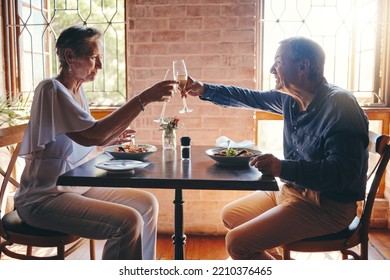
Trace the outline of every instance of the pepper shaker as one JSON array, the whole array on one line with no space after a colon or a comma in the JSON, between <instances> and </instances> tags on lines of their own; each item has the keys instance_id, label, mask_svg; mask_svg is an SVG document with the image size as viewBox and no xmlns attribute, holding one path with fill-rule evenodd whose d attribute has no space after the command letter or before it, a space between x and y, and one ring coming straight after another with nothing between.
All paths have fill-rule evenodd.
<instances>
[{"instance_id":1,"label":"pepper shaker","mask_svg":"<svg viewBox=\"0 0 390 280\"><path fill-rule=\"evenodd\" d=\"M183 136L185 137L181 137L180 142L181 140L181 159L186 160L191 158L191 148L190 144L191 138L187 136Z\"/></svg>"}]
</instances>

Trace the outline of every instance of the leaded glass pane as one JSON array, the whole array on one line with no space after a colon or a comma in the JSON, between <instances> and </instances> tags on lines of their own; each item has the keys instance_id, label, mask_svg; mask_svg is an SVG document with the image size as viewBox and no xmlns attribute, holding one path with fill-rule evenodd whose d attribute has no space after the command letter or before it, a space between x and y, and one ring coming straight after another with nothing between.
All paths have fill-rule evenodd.
<instances>
[{"instance_id":1,"label":"leaded glass pane","mask_svg":"<svg viewBox=\"0 0 390 280\"><path fill-rule=\"evenodd\" d=\"M74 0L49 0L45 1L31 0L19 0L16 5L17 23L13 27L18 35L20 67L20 86L25 95L32 92L37 85L42 79L55 75L58 71L58 65L55 53L55 42L62 30L71 25L84 24L98 28L104 34L103 51L103 68L94 82L84 84L91 106L107 106L120 104L124 102L126 97L125 38L124 0L109 1L95 0L84 1Z\"/></svg>"},{"instance_id":2,"label":"leaded glass pane","mask_svg":"<svg viewBox=\"0 0 390 280\"><path fill-rule=\"evenodd\" d=\"M362 104L367 105L375 103L384 104L384 99L379 87L381 63L383 59L383 49L381 37L383 36L385 22L382 18L383 0L292 0L286 1L264 0L264 18L262 24L264 35L261 48L263 56L262 79L262 87L265 89L274 87L274 79L269 70L273 63L273 57L279 41L285 38L293 36L303 36L311 38L321 44L325 50L327 56L325 68L325 75L330 82L351 90Z\"/></svg>"}]
</instances>

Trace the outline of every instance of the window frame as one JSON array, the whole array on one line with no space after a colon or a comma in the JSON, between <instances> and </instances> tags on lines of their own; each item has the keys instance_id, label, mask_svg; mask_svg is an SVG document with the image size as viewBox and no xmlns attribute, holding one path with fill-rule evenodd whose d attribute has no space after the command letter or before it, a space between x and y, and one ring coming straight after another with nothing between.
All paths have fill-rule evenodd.
<instances>
[{"instance_id":1,"label":"window frame","mask_svg":"<svg viewBox=\"0 0 390 280\"><path fill-rule=\"evenodd\" d=\"M12 2L8 1L2 1L2 12L3 20L2 31L4 50L4 65L5 75L4 82L6 95L10 100L16 98L21 99L32 97L36 84L30 89L26 90L22 88L23 70L23 55L25 54L20 51L19 40L21 40L21 33L26 28L40 25L47 29L54 31L50 26L54 22L38 23L33 22L26 24L18 17L18 7L29 5L21 0L17 0ZM90 22L85 19L77 21L77 24L89 24L94 25L105 24L109 26L102 31L104 37L109 27L115 26L118 24L123 24L124 40L125 42L127 39L128 26L126 22L127 14L127 1L123 0L123 4L124 14L123 21L115 21L99 22ZM58 65L57 59L50 59L55 56L53 46L45 45L44 51L38 53L42 56L43 62L47 67L43 68L44 73L44 77L50 77L53 65ZM47 18L49 13L48 10L49 0L43 1L41 3L43 7L35 7L32 0L30 0L29 4L30 11L37 11ZM124 91L117 91L125 98L119 103L123 103L129 99L128 90L128 79L125 79L124 86ZM119 104L106 104L98 105L90 105L92 110L97 107L100 111L108 108L117 108ZM127 65L128 50L126 42L123 49L124 51L124 63ZM90 90L85 91L99 92L99 89L95 89L95 84L93 83ZM100 92L113 92L112 88L107 90L105 87ZM129 70L125 65L125 77L128 77ZM50 43L50 40L45 40L45 43ZM103 69L103 75L105 75L105 69ZM38 52L34 51L32 56Z\"/></svg>"},{"instance_id":2,"label":"window frame","mask_svg":"<svg viewBox=\"0 0 390 280\"><path fill-rule=\"evenodd\" d=\"M383 92L383 103L362 104L362 108L390 108L390 34L390 25L388 24L390 20L390 1L382 0L383 29L382 36L377 38L377 45L382 43L383 50L382 55L380 51L376 51L376 64L378 64L382 67L376 67L375 71L377 75L375 79L373 88L379 93L379 97ZM257 58L256 65L256 85L259 90L263 89L263 79L264 73L263 73L264 65L264 54L263 49L264 39L264 25L263 23L265 7L265 0L259 0L258 3L259 3L257 11L256 42L256 54ZM377 77L380 73L382 77ZM382 64L379 60L383 60ZM269 69L272 65L269 65Z\"/></svg>"}]
</instances>

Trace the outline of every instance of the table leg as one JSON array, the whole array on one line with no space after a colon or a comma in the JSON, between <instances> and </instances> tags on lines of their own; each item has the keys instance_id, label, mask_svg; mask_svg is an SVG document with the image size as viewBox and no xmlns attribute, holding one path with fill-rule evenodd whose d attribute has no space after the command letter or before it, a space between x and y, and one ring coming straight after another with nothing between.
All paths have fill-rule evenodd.
<instances>
[{"instance_id":1,"label":"table leg","mask_svg":"<svg viewBox=\"0 0 390 280\"><path fill-rule=\"evenodd\" d=\"M182 195L182 189L175 188L175 193L175 201L174 199L175 215L174 220L175 226L173 238L174 250L174 256L175 260L184 260L184 245L186 242L186 237L184 233L183 232L183 203L184 203Z\"/></svg>"}]
</instances>

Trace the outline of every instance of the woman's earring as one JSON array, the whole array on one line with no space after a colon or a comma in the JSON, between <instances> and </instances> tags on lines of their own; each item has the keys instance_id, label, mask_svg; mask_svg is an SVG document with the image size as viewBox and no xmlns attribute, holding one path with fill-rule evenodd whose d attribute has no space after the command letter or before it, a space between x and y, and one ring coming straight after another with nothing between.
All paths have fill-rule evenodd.
<instances>
[{"instance_id":1,"label":"woman's earring","mask_svg":"<svg viewBox=\"0 0 390 280\"><path fill-rule=\"evenodd\" d=\"M68 71L71 75L72 71L72 70L69 66Z\"/></svg>"}]
</instances>

